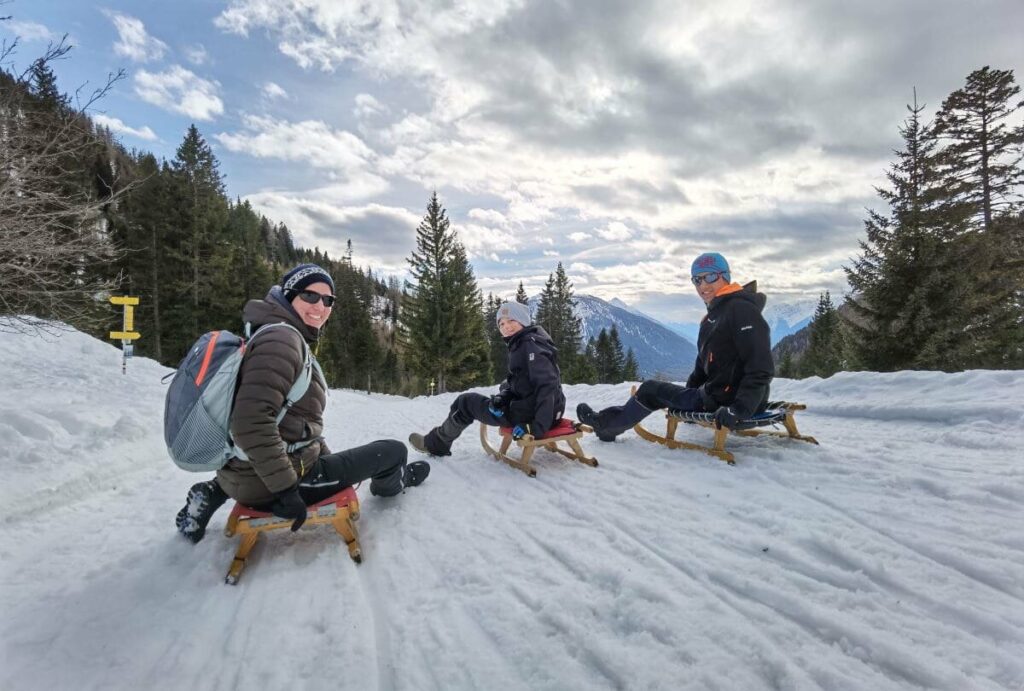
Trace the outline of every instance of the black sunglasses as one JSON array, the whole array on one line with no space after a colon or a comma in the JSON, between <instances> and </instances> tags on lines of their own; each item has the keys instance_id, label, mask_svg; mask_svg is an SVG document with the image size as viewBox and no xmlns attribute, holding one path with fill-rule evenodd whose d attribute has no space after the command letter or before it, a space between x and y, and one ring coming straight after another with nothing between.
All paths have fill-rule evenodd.
<instances>
[{"instance_id":1,"label":"black sunglasses","mask_svg":"<svg viewBox=\"0 0 1024 691\"><path fill-rule=\"evenodd\" d=\"M310 290L306 290L299 293L298 295L304 302L315 305L322 300L324 306L329 308L332 307L335 302L337 296L326 294L321 294Z\"/></svg>"},{"instance_id":2,"label":"black sunglasses","mask_svg":"<svg viewBox=\"0 0 1024 691\"><path fill-rule=\"evenodd\" d=\"M700 285L702 281L708 284L713 283L723 276L723 273L719 272L708 273L692 276L691 279L692 283L696 286Z\"/></svg>"}]
</instances>

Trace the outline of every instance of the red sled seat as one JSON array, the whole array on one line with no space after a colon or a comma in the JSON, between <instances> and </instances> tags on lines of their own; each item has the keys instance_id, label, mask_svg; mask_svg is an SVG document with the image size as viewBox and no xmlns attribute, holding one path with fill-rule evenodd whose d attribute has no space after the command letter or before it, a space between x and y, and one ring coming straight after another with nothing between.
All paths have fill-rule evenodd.
<instances>
[{"instance_id":1,"label":"red sled seat","mask_svg":"<svg viewBox=\"0 0 1024 691\"><path fill-rule=\"evenodd\" d=\"M574 420L562 417L554 426L538 439L548 439L575 434L577 431ZM499 427L501 436L511 436L513 429L512 427Z\"/></svg>"},{"instance_id":2,"label":"red sled seat","mask_svg":"<svg viewBox=\"0 0 1024 691\"><path fill-rule=\"evenodd\" d=\"M293 523L292 519L282 519L269 512L257 510L236 502L229 516L225 529L225 536L230 537L239 534L241 541L225 580L229 584L236 585L246 562L247 558L262 532L290 528ZM358 534L354 521L359 519L359 500L353 487L349 486L329 497L307 508L307 518L303 527L326 523L330 523L345 541L351 558L357 563L361 563L361 549L358 539Z\"/></svg>"}]
</instances>

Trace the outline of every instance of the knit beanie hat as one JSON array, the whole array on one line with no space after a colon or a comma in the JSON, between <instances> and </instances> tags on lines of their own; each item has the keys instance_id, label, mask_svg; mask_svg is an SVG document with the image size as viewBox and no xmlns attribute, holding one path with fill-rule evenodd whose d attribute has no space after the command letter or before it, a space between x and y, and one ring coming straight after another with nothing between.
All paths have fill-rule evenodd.
<instances>
[{"instance_id":1,"label":"knit beanie hat","mask_svg":"<svg viewBox=\"0 0 1024 691\"><path fill-rule=\"evenodd\" d=\"M532 318L528 306L516 301L510 301L500 305L497 311L496 320L498 323L503 318L511 319L518 322L524 326L530 326L532 323Z\"/></svg>"},{"instance_id":2,"label":"knit beanie hat","mask_svg":"<svg viewBox=\"0 0 1024 691\"><path fill-rule=\"evenodd\" d=\"M281 280L281 286L286 298L290 300L311 285L320 282L326 283L331 287L331 293L335 293L335 285L332 278L322 267L311 263L297 266L286 273Z\"/></svg>"},{"instance_id":3,"label":"knit beanie hat","mask_svg":"<svg viewBox=\"0 0 1024 691\"><path fill-rule=\"evenodd\" d=\"M722 273L726 282L731 282L730 268L726 260L721 254L713 252L700 254L693 262L691 268L691 276L695 276L708 273Z\"/></svg>"}]
</instances>

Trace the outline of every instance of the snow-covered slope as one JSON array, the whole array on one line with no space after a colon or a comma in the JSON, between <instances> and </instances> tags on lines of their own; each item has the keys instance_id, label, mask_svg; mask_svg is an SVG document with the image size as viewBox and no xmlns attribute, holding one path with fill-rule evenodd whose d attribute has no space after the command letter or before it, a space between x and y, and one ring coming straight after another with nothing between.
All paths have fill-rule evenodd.
<instances>
[{"instance_id":1,"label":"snow-covered slope","mask_svg":"<svg viewBox=\"0 0 1024 691\"><path fill-rule=\"evenodd\" d=\"M356 566L329 527L271 535L257 547L238 587L222 584L236 544L221 534L227 510L214 517L207 539L193 547L174 534L173 519L188 487L200 477L177 470L164 454L161 430L164 367L137 358L122 377L117 349L72 331L56 341L0 333L0 689L768 689L1018 689L1024 686L1024 508L1024 372L854 374L775 383L775 396L810 404L798 421L822 446L758 438L731 439L738 461L733 468L702 454L656 447L628 432L614 444L583 440L602 465L593 469L538 452L536 480L484 457L472 428L455 444L453 457L435 461L428 482L394 499L378 499L361 486L364 563ZM455 395L411 400L336 390L330 398L325 433L335 449L424 429L441 421ZM627 386L567 387L568 405L622 403ZM709 442L707 430L684 428L679 436Z\"/></svg>"}]
</instances>

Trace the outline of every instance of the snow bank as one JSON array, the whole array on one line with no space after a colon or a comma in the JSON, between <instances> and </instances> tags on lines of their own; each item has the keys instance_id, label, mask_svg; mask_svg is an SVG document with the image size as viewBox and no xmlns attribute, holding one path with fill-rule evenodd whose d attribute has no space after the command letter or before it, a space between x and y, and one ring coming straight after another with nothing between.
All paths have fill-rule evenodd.
<instances>
[{"instance_id":1,"label":"snow bank","mask_svg":"<svg viewBox=\"0 0 1024 691\"><path fill-rule=\"evenodd\" d=\"M165 456L161 435L164 367L134 359L123 377L117 349L73 331L55 340L0 334L0 580L0 688L579 689L1012 689L1024 687L1024 473L1018 456L1024 444L1024 378L1016 372L841 374L826 380L778 381L773 396L809 404L797 420L822 446L762 438L730 439L738 464L732 468L703 454L663 449L628 433L612 444L584 440L602 464L595 470L538 452L536 480L485 458L471 429L423 485L393 499L374 498L361 486L364 563L356 567L330 528L271 535L257 547L238 587L221 583L236 546L220 533L227 511L214 516L207 539L194 547L176 536L172 520L195 476L177 470ZM335 390L329 402L326 432L333 449L425 430L442 420L455 394L408 399ZM597 406L623 402L629 386L566 387L570 410L583 400ZM708 431L686 426L679 435L708 443Z\"/></svg>"}]
</instances>

